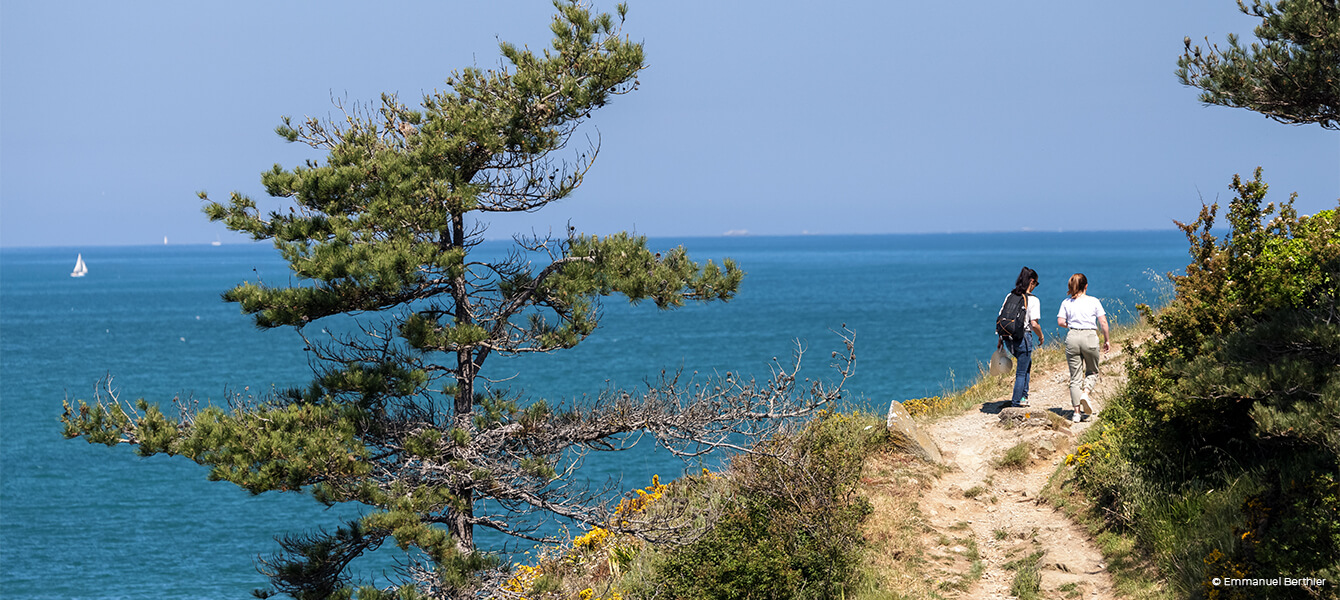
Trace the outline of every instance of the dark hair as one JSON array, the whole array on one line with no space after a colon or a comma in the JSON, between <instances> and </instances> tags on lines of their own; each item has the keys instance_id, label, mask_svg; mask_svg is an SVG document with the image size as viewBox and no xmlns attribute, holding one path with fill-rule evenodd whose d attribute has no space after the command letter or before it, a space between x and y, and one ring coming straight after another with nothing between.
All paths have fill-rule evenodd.
<instances>
[{"instance_id":1,"label":"dark hair","mask_svg":"<svg viewBox=\"0 0 1340 600\"><path fill-rule=\"evenodd\" d=\"M1030 282L1037 282L1038 278L1036 271L1025 266L1021 270L1017 279L1015 287L1012 293L1023 296L1027 293Z\"/></svg>"},{"instance_id":2,"label":"dark hair","mask_svg":"<svg viewBox=\"0 0 1340 600\"><path fill-rule=\"evenodd\" d=\"M1085 275L1081 273L1076 273L1070 277L1068 284L1068 294L1071 298L1075 298L1080 293L1086 291L1087 287L1087 279Z\"/></svg>"}]
</instances>

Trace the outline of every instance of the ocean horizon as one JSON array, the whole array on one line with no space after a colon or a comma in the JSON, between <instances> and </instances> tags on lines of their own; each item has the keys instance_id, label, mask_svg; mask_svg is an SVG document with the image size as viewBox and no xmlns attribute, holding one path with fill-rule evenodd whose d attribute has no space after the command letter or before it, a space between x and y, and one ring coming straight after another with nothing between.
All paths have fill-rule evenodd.
<instances>
[{"instance_id":1,"label":"ocean horizon","mask_svg":"<svg viewBox=\"0 0 1340 600\"><path fill-rule=\"evenodd\" d=\"M627 232L636 235L646 235L649 241L672 240L679 242L728 238L844 238L916 236L1042 234L1104 234L1181 233L1177 228L1156 228L1111 230L1093 229L1041 229L1025 227L1011 230L960 230L880 233L828 233L807 231L788 233L754 233L747 230L732 230L713 235L655 235L641 234L636 231ZM53 244L33 245L6 245L0 242L0 252L8 250L79 250L86 249L160 247L240 246L274 248L269 240L255 241L244 239L239 234L230 234L234 238L228 241L198 241L158 243L102 244L92 245ZM512 237L485 237L484 243L511 243Z\"/></svg>"}]
</instances>

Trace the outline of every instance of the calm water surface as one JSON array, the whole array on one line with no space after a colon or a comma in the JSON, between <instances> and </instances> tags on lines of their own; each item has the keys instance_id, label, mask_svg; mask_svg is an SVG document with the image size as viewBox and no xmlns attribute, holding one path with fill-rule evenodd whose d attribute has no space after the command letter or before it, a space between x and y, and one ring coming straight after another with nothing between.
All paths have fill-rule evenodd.
<instances>
[{"instance_id":1,"label":"calm water surface","mask_svg":"<svg viewBox=\"0 0 1340 600\"><path fill-rule=\"evenodd\" d=\"M288 270L269 246L224 245L97 248L0 249L0 573L0 598L244 598L268 582L254 570L253 558L275 551L273 535L335 525L360 513L356 506L328 510L300 493L251 495L227 483L206 481L204 468L178 457L139 458L129 447L108 448L60 438L61 399L91 397L96 381L110 374L122 395L167 404L175 397L221 399L229 390L252 391L306 384L310 371L300 340L289 330L259 331L219 294L240 281L288 282ZM1158 232L1048 233L709 238L651 240L657 250L684 244L695 260L734 258L748 274L737 298L729 303L691 305L671 312L609 299L599 331L574 351L490 361L485 373L533 396L559 400L597 393L611 386L636 388L665 370L746 372L766 377L771 358L787 359L798 341L810 349L806 376L825 376L829 352L842 349L835 331L845 325L857 335L857 374L847 386L853 400L881 412L890 400L927 396L969 381L994 349L993 318L1023 264L1040 272L1043 323L1049 337L1057 333L1053 318L1071 272L1084 271L1110 314L1129 317L1136 303L1154 301L1167 290L1151 277L1186 265L1186 242L1178 231ZM584 472L593 482L622 476L627 488L645 486L653 473L672 478L686 466L660 451L592 456ZM83 278L68 277L77 253L82 253L91 271ZM388 563L374 558L361 567L374 578ZM497 253L505 246L489 243L480 250ZM502 541L482 534L485 546Z\"/></svg>"}]
</instances>

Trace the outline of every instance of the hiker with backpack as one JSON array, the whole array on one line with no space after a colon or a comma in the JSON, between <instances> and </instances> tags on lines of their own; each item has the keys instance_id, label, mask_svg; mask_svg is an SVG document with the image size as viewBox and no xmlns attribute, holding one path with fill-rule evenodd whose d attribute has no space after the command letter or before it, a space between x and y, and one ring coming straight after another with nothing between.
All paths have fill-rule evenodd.
<instances>
[{"instance_id":1,"label":"hiker with backpack","mask_svg":"<svg viewBox=\"0 0 1340 600\"><path fill-rule=\"evenodd\" d=\"M1073 410L1072 421L1079 422L1086 419L1095 412L1092 406L1090 395L1098 374L1099 350L1099 331L1101 331L1103 353L1110 351L1110 343L1108 323L1101 302L1096 298L1087 295L1087 277L1081 273L1075 273L1068 281L1068 297L1061 304L1058 314L1058 326L1069 329L1066 339L1066 355L1070 373L1070 393Z\"/></svg>"},{"instance_id":2,"label":"hiker with backpack","mask_svg":"<svg viewBox=\"0 0 1340 600\"><path fill-rule=\"evenodd\" d=\"M1031 293L1038 284L1037 272L1024 266L1017 277L1015 286L1003 303L997 321L998 348L1005 346L1016 359L1016 372L1011 405L1017 407L1028 407L1028 392L1030 383L1032 351L1043 343L1044 337L1039 323L1040 315L1040 301ZM1037 343L1033 342L1030 332L1037 335Z\"/></svg>"}]
</instances>

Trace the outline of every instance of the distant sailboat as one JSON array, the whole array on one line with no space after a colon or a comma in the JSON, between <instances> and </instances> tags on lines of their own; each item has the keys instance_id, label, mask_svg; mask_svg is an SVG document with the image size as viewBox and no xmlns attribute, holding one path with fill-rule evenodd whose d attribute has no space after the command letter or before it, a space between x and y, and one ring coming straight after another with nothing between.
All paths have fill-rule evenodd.
<instances>
[{"instance_id":1,"label":"distant sailboat","mask_svg":"<svg viewBox=\"0 0 1340 600\"><path fill-rule=\"evenodd\" d=\"M216 240L211 242L212 247L213 246L219 246L221 245L221 241L219 239L217 235L216 236Z\"/></svg>"},{"instance_id":2,"label":"distant sailboat","mask_svg":"<svg viewBox=\"0 0 1340 600\"><path fill-rule=\"evenodd\" d=\"M86 275L88 271L86 264L82 259L82 254L80 253L77 257L76 263L70 277L82 277Z\"/></svg>"}]
</instances>

